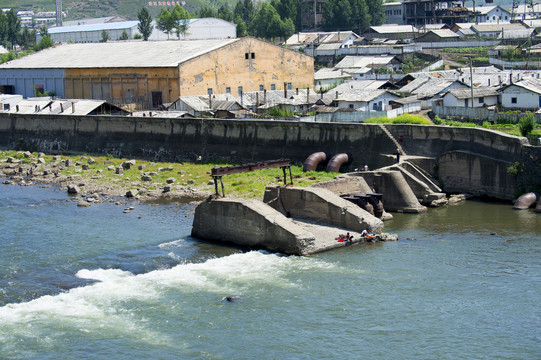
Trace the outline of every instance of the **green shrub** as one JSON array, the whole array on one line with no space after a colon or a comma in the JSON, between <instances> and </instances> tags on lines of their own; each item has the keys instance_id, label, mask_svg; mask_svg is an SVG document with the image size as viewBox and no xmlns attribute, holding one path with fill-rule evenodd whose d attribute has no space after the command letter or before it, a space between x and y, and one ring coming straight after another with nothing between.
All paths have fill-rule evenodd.
<instances>
[{"instance_id":1,"label":"green shrub","mask_svg":"<svg viewBox=\"0 0 541 360\"><path fill-rule=\"evenodd\" d=\"M535 127L536 122L534 116L531 112L527 112L526 115L519 119L518 126L521 136L527 136L532 132Z\"/></svg>"},{"instance_id":2,"label":"green shrub","mask_svg":"<svg viewBox=\"0 0 541 360\"><path fill-rule=\"evenodd\" d=\"M365 121L365 123L371 123L392 124L413 124L430 125L431 123L429 120L422 116L408 114L404 114L397 117L391 119L386 117L370 118Z\"/></svg>"}]
</instances>

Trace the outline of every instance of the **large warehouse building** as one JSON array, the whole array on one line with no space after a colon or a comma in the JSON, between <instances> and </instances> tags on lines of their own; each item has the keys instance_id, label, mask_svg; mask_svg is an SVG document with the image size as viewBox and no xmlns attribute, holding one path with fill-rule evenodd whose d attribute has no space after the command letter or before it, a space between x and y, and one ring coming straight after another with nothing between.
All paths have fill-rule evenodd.
<instances>
[{"instance_id":1,"label":"large warehouse building","mask_svg":"<svg viewBox=\"0 0 541 360\"><path fill-rule=\"evenodd\" d=\"M314 77L314 63L312 57L253 38L176 41L130 41L78 44L63 44L0 65L0 92L11 94L21 94L26 98L50 92L62 98L101 99L118 105L136 104L143 109L155 109L166 103L172 102L182 96L224 93L238 94L244 92L268 89L279 90L285 88L312 88Z\"/></svg>"}]
</instances>

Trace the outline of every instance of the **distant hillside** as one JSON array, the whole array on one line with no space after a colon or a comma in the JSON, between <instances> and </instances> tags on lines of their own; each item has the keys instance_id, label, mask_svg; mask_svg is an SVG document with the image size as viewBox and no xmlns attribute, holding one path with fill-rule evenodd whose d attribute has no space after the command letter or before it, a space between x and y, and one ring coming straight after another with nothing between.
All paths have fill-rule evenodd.
<instances>
[{"instance_id":1,"label":"distant hillside","mask_svg":"<svg viewBox=\"0 0 541 360\"><path fill-rule=\"evenodd\" d=\"M149 0L62 0L63 9L67 14L66 20L74 20L86 18L103 17L117 15L121 15L129 19L136 20L138 11L145 5L154 19L158 15L162 7L158 6L148 6ZM23 10L44 11L55 11L55 0L0 0L0 8L14 8L15 11ZM196 11L203 5L210 6L210 5L219 6L223 3L228 3L232 9L236 3L236 0L183 0L186 2L185 9L192 13Z\"/></svg>"}]
</instances>

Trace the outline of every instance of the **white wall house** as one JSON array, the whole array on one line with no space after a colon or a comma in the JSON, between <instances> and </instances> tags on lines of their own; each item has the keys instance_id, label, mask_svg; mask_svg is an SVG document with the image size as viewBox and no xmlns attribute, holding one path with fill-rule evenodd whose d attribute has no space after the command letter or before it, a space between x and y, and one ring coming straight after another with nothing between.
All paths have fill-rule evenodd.
<instances>
[{"instance_id":1,"label":"white wall house","mask_svg":"<svg viewBox=\"0 0 541 360\"><path fill-rule=\"evenodd\" d=\"M501 7L496 5L496 6L475 6L475 12L480 14L476 16L476 22L484 23L484 22L488 23L492 23L511 22L511 16L510 12L506 10ZM473 7L468 7L468 10L473 11Z\"/></svg>"},{"instance_id":2,"label":"white wall house","mask_svg":"<svg viewBox=\"0 0 541 360\"><path fill-rule=\"evenodd\" d=\"M400 98L400 97L385 90L360 90L341 94L337 98L333 100L332 106L344 109L354 109L364 111L380 111L390 109L389 101Z\"/></svg>"},{"instance_id":3,"label":"white wall house","mask_svg":"<svg viewBox=\"0 0 541 360\"><path fill-rule=\"evenodd\" d=\"M185 35L180 35L180 40L195 40L212 39L233 38L237 38L236 24L217 18L197 18L188 20L188 29ZM177 34L173 31L169 36L165 33L157 29L156 26L155 21L153 21L153 31L148 40L160 40L177 39Z\"/></svg>"},{"instance_id":4,"label":"white wall house","mask_svg":"<svg viewBox=\"0 0 541 360\"><path fill-rule=\"evenodd\" d=\"M501 100L501 104L504 108L513 109L537 109L541 107L541 83L537 81L527 79L529 80L523 80L509 85L503 88L500 92Z\"/></svg>"},{"instance_id":5,"label":"white wall house","mask_svg":"<svg viewBox=\"0 0 541 360\"><path fill-rule=\"evenodd\" d=\"M472 94L471 89L458 89L456 90L451 90L444 95L443 100L443 105L449 107L472 107ZM473 107L484 107L496 105L498 104L498 92L492 88L475 88L473 92Z\"/></svg>"}]
</instances>

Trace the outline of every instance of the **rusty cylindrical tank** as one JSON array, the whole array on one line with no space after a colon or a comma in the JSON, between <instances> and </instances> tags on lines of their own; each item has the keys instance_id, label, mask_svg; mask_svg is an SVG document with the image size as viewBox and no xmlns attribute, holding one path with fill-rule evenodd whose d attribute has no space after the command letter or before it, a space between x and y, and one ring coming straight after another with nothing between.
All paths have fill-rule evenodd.
<instances>
[{"instance_id":1,"label":"rusty cylindrical tank","mask_svg":"<svg viewBox=\"0 0 541 360\"><path fill-rule=\"evenodd\" d=\"M374 216L378 217L378 218L382 217L384 210L382 199L383 195L380 193L368 193L370 205L371 203L374 208Z\"/></svg>"}]
</instances>

